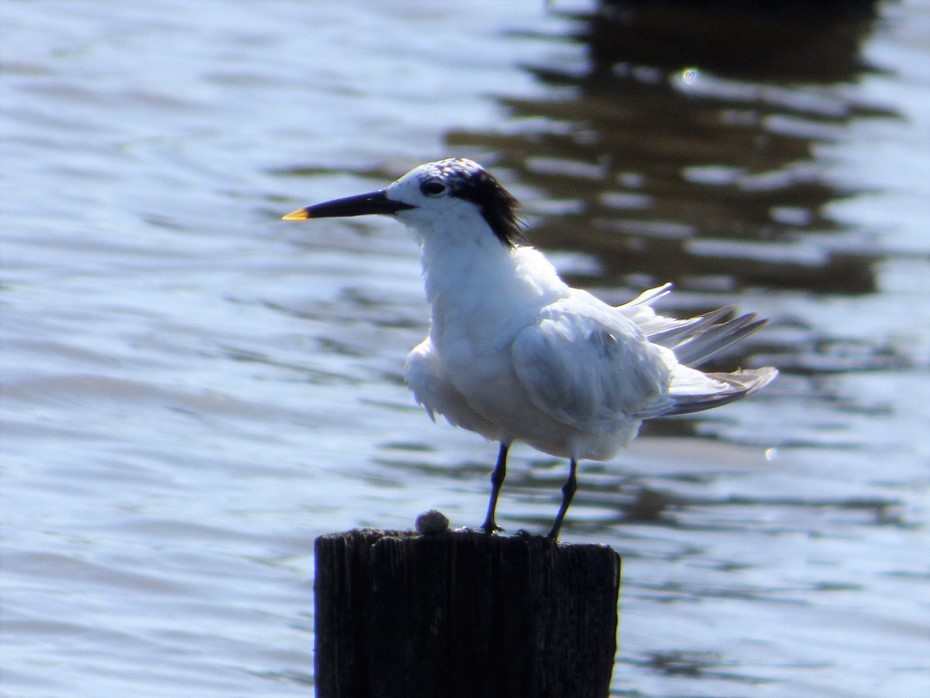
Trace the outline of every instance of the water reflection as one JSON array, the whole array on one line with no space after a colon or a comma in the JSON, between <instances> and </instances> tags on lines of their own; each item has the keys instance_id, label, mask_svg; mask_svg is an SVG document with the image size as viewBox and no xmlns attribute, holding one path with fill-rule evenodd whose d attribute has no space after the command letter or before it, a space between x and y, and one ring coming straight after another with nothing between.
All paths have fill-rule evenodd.
<instances>
[{"instance_id":1,"label":"water reflection","mask_svg":"<svg viewBox=\"0 0 930 698\"><path fill-rule=\"evenodd\" d=\"M826 204L857 192L832 179L817 147L840 137L852 119L894 114L859 102L843 88L868 70L858 51L876 21L873 3L702 3L668 1L605 3L597 14L571 16L577 28L573 40L586 44L584 65L533 66L527 69L553 90L542 99L506 99L502 101L523 129L501 133L455 132L448 135L450 145L488 148L500 154L500 163L552 204L534 207L533 241L546 248L581 249L599 256L602 277L615 285L638 286L672 279L680 289L727 291L756 286L824 292L863 293L875 290L874 257L855 233L830 218Z\"/></svg>"}]
</instances>

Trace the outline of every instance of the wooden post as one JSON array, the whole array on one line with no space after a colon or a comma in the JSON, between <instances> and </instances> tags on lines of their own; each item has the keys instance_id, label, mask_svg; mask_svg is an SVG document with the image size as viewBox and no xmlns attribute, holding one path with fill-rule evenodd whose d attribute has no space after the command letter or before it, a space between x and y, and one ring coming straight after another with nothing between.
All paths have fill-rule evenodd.
<instances>
[{"instance_id":1,"label":"wooden post","mask_svg":"<svg viewBox=\"0 0 930 698\"><path fill-rule=\"evenodd\" d=\"M325 535L316 539L315 680L319 698L552 697L607 697L616 646L617 611L621 559L607 546L561 544L537 536L493 537L477 531L445 531L426 535L410 532L355 530L346 533Z\"/></svg>"}]
</instances>

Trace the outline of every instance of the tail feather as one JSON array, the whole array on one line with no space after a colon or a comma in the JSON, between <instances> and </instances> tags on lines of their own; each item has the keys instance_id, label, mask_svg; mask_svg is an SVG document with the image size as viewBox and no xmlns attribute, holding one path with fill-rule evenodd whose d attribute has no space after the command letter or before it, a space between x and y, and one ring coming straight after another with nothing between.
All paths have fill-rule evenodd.
<instances>
[{"instance_id":1,"label":"tail feather","mask_svg":"<svg viewBox=\"0 0 930 698\"><path fill-rule=\"evenodd\" d=\"M751 313L734 317L734 306L726 306L696 317L680 320L659 315L652 309L651 304L669 293L672 284L665 285L645 291L635 299L617 309L634 321L650 342L671 350L678 362L674 369L668 395L670 402L661 407L663 416L686 414L706 410L736 401L768 385L778 374L777 369L770 367L742 370L731 373L704 373L696 368L720 352L757 331L768 322Z\"/></svg>"},{"instance_id":2,"label":"tail feather","mask_svg":"<svg viewBox=\"0 0 930 698\"><path fill-rule=\"evenodd\" d=\"M727 306L711 311L704 315L682 320L667 317L657 314L650 305L671 292L672 284L668 284L645 291L632 301L617 307L619 311L634 321L651 342L673 350L679 362L687 366L699 366L721 351L760 329L768 321L759 319L752 313L732 318L735 310L734 306Z\"/></svg>"},{"instance_id":3,"label":"tail feather","mask_svg":"<svg viewBox=\"0 0 930 698\"><path fill-rule=\"evenodd\" d=\"M690 367L699 366L724 349L752 334L768 322L764 319L758 319L754 313L750 313L729 320L725 322L703 326L682 341L671 347L680 363ZM707 317L715 315L711 313Z\"/></svg>"},{"instance_id":4,"label":"tail feather","mask_svg":"<svg viewBox=\"0 0 930 698\"><path fill-rule=\"evenodd\" d=\"M662 416L672 416L693 413L713 408L736 401L768 385L778 374L777 368L769 367L742 370L731 373L704 373L682 366L673 375L669 396L674 404L671 409Z\"/></svg>"},{"instance_id":5,"label":"tail feather","mask_svg":"<svg viewBox=\"0 0 930 698\"><path fill-rule=\"evenodd\" d=\"M651 332L646 332L648 338L652 343L673 349L685 341L702 333L719 320L729 317L733 312L733 306L725 306L701 316L678 322L675 326L657 331Z\"/></svg>"},{"instance_id":6,"label":"tail feather","mask_svg":"<svg viewBox=\"0 0 930 698\"><path fill-rule=\"evenodd\" d=\"M617 307L621 309L630 309L642 306L649 306L655 301L669 294L673 287L672 283L667 282L661 286L646 290L630 302Z\"/></svg>"}]
</instances>

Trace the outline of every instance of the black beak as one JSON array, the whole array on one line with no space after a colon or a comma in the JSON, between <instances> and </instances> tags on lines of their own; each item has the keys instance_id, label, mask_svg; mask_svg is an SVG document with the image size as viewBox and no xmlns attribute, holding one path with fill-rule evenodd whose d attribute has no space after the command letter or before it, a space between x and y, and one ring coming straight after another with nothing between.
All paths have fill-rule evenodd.
<instances>
[{"instance_id":1,"label":"black beak","mask_svg":"<svg viewBox=\"0 0 930 698\"><path fill-rule=\"evenodd\" d=\"M388 199L385 190L378 191L339 199L306 207L283 216L283 220L300 220L314 218L345 217L378 214L394 214L399 211L414 208L414 206Z\"/></svg>"}]
</instances>

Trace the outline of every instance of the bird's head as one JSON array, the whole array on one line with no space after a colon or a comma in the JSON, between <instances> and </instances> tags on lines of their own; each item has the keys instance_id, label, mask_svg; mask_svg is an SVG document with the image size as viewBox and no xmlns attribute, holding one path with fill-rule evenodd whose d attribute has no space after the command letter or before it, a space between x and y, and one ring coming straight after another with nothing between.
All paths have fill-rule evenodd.
<instances>
[{"instance_id":1,"label":"bird's head","mask_svg":"<svg viewBox=\"0 0 930 698\"><path fill-rule=\"evenodd\" d=\"M524 240L518 213L518 202L495 178L475 162L462 158L451 158L418 166L382 190L335 200L302 208L285 216L284 220L354 216L376 214L393 215L415 229L425 237L443 230L482 230L481 221L504 246L512 247Z\"/></svg>"}]
</instances>

